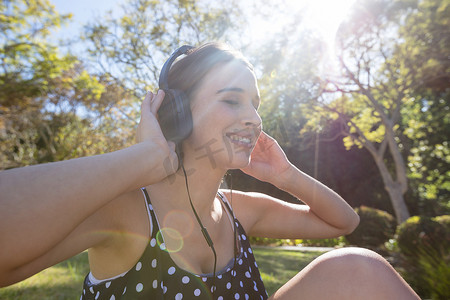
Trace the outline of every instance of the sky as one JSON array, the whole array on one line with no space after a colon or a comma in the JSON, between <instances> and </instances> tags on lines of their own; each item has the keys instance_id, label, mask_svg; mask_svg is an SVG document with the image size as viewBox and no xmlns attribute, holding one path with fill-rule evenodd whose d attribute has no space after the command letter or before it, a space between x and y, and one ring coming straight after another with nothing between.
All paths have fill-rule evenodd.
<instances>
[{"instance_id":1,"label":"sky","mask_svg":"<svg viewBox=\"0 0 450 300\"><path fill-rule=\"evenodd\" d=\"M103 16L108 10L112 10L114 12L120 12L120 3L124 2L124 0L77 0L73 1L69 0L49 0L55 6L57 13L64 14L71 13L73 14L71 22L65 26L63 26L57 34L65 35L70 34L75 34L79 33L83 25L89 21L96 17Z\"/></svg>"},{"instance_id":2,"label":"sky","mask_svg":"<svg viewBox=\"0 0 450 300\"><path fill-rule=\"evenodd\" d=\"M288 10L295 11L301 9L306 11L306 18L301 25L312 28L331 42L334 38L337 28L339 24L345 16L349 8L356 0L266 0L274 4L278 4L288 8ZM57 33L62 35L75 34L81 30L83 24L96 17L103 16L109 9L120 15L120 5L126 0L78 0L74 1L66 0L50 0L55 6L58 13L73 13L72 22ZM249 20L252 25L250 29L252 35L256 40L263 39L269 33L275 31L281 24L276 24L267 21L261 18L256 18L253 20ZM245 3L263 3L266 1L251 0ZM249 15L250 19L253 16Z\"/></svg>"}]
</instances>

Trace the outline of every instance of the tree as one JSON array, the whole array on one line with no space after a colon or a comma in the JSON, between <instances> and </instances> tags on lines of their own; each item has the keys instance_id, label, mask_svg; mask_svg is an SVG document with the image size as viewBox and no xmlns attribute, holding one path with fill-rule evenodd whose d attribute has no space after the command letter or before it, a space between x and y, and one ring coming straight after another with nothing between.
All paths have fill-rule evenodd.
<instances>
[{"instance_id":1,"label":"tree","mask_svg":"<svg viewBox=\"0 0 450 300\"><path fill-rule=\"evenodd\" d=\"M414 106L418 103L414 97L418 78L424 79L425 72L418 72L416 67L425 63L428 56L423 56L421 61L415 61L413 65L407 58L407 53L402 53L401 49L407 42L400 38L399 29L403 28L405 20L421 13L415 1L384 1L357 2L353 17L342 26L338 40L340 52L338 56L341 72L339 76L329 77L323 82L323 92L314 105L315 117L310 120L308 126L315 127L323 121L333 119L339 121L341 126L341 133L345 135L344 142L348 148L355 146L367 149L376 163L391 201L398 223L401 223L409 217L410 213L405 203L404 196L408 188L408 172L406 161L408 153L404 143L404 135L401 127L406 119L414 119ZM420 5L429 1L420 1ZM438 13L445 15L444 10Z\"/></svg>"},{"instance_id":2,"label":"tree","mask_svg":"<svg viewBox=\"0 0 450 300\"><path fill-rule=\"evenodd\" d=\"M98 141L102 139L106 123L101 120L106 118L104 113L111 104L111 92L114 88L113 81L104 76L100 77L89 74L77 58L69 54L61 55L56 45L48 41L51 32L70 19L70 15L59 15L48 1L28 1L14 0L0 3L1 14L0 57L2 62L0 72L0 149L1 169L65 159L80 155L88 155L101 152L104 147Z\"/></svg>"},{"instance_id":3,"label":"tree","mask_svg":"<svg viewBox=\"0 0 450 300\"><path fill-rule=\"evenodd\" d=\"M422 214L433 216L450 213L450 205L448 201L450 194L450 152L448 142L450 134L449 100L450 86L450 62L448 58L450 54L450 29L448 17L450 13L450 2L444 1L429 0L420 2L415 13L408 16L405 20L405 24L400 30L400 35L405 42L399 45L395 56L401 59L408 68L415 70L414 87L413 94L416 100L413 113L409 114L410 118L405 118L400 126L409 142L407 146L409 150L408 165L410 170L409 177L411 185L415 187L412 192L413 196L418 200L418 208Z\"/></svg>"},{"instance_id":4,"label":"tree","mask_svg":"<svg viewBox=\"0 0 450 300\"><path fill-rule=\"evenodd\" d=\"M197 45L207 41L216 40L226 40L230 37L231 29L236 28L241 23L239 5L233 0L229 0L216 3L209 1L182 1L176 0L164 1L128 0L122 7L122 15L116 19L110 14L99 20L92 22L85 27L84 38L88 46L87 50L92 60L92 65L100 71L121 83L123 88L133 93L139 100L146 90L154 90L157 86L160 68L169 55L177 48L183 44Z\"/></svg>"}]
</instances>

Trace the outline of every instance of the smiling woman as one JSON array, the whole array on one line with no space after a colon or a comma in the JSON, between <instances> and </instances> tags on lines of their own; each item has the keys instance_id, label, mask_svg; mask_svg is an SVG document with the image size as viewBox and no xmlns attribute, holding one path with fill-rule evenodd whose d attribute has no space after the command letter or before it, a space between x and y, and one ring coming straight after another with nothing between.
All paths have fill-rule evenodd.
<instances>
[{"instance_id":1,"label":"smiling woman","mask_svg":"<svg viewBox=\"0 0 450 300\"><path fill-rule=\"evenodd\" d=\"M258 111L260 97L255 74L251 65L240 53L223 44L209 43L198 47L180 47L169 59L183 55L169 70L167 87L156 94L148 92L142 103L140 123L137 132L137 144L115 152L54 163L4 171L0 173L0 281L1 286L9 285L88 249L90 270L84 280L81 299L250 299L269 299L249 240L249 235L273 238L329 238L348 234L356 228L360 219L352 208L336 193L300 170L290 162L277 141L261 130L261 120ZM369 250L353 248L332 251L313 261L273 294L270 299L418 299L413 291L383 258ZM305 203L288 203L267 195L219 188L224 176L229 169L240 169L248 175L271 184L291 194ZM171 116L174 127L179 110L163 116L157 112L164 102L182 101L192 116L192 128L181 139L165 136L160 121Z\"/></svg>"}]
</instances>

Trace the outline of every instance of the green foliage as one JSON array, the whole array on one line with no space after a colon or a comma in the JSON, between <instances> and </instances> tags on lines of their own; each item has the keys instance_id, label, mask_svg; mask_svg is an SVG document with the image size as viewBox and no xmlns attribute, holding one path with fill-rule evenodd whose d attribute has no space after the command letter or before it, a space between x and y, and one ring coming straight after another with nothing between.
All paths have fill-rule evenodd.
<instances>
[{"instance_id":1,"label":"green foliage","mask_svg":"<svg viewBox=\"0 0 450 300\"><path fill-rule=\"evenodd\" d=\"M7 107L15 106L26 107L36 98L44 96L55 88L55 80L66 70L70 69L75 64L75 58L69 55L62 56L58 52L57 47L46 42L51 32L70 19L71 15L59 15L47 0L27 1L16 0L14 1L2 1L0 5L1 16L0 23L0 57L2 64L0 71L0 105Z\"/></svg>"},{"instance_id":2,"label":"green foliage","mask_svg":"<svg viewBox=\"0 0 450 300\"><path fill-rule=\"evenodd\" d=\"M431 218L427 217L415 216L410 218L402 224L398 226L396 234L399 248L402 254L413 260L417 258L421 251L425 251L429 248L440 253L444 253L450 251L450 215Z\"/></svg>"},{"instance_id":3,"label":"green foliage","mask_svg":"<svg viewBox=\"0 0 450 300\"><path fill-rule=\"evenodd\" d=\"M394 217L388 213L384 211L364 206L355 209L360 218L360 225L351 233L345 237L349 244L364 247L374 248L382 246L386 242L394 236L396 224Z\"/></svg>"},{"instance_id":4,"label":"green foliage","mask_svg":"<svg viewBox=\"0 0 450 300\"><path fill-rule=\"evenodd\" d=\"M397 232L397 242L404 261L405 278L420 295L425 298L433 297L433 299L448 299L450 276L450 215L445 215L432 218L415 216L409 219L398 227Z\"/></svg>"},{"instance_id":5,"label":"green foliage","mask_svg":"<svg viewBox=\"0 0 450 300\"><path fill-rule=\"evenodd\" d=\"M90 22L85 27L83 38L87 46L88 55L103 72L122 84L123 88L133 93L137 97L143 96L145 90L156 90L160 70L164 61L174 50L183 44L197 45L208 41L219 40L227 40L232 29L237 29L242 22L239 6L234 0L230 0L212 3L208 1L184 1L172 0L168 1L128 0L123 4L121 13L119 17L113 17L112 13Z\"/></svg>"},{"instance_id":6,"label":"green foliage","mask_svg":"<svg viewBox=\"0 0 450 300\"><path fill-rule=\"evenodd\" d=\"M411 277L416 277L416 281L421 282L420 288L427 291L427 296L429 295L433 299L450 299L450 256L448 253L444 256L440 253L433 249L429 249L420 252L417 260L420 271ZM419 273L421 279L417 279Z\"/></svg>"},{"instance_id":7,"label":"green foliage","mask_svg":"<svg viewBox=\"0 0 450 300\"><path fill-rule=\"evenodd\" d=\"M60 16L48 1L28 1L14 0L0 3L1 12L0 57L2 64L0 71L0 159L1 169L5 169L90 155L118 149L129 143L137 118L135 113L127 112L128 119L123 117L124 106L129 106L130 95L120 88L117 83L107 76L103 75L96 76L88 72L75 56L59 54L57 45L48 41L51 32L69 19L70 15Z\"/></svg>"},{"instance_id":8,"label":"green foliage","mask_svg":"<svg viewBox=\"0 0 450 300\"><path fill-rule=\"evenodd\" d=\"M304 246L319 247L342 247L346 245L347 243L346 238L342 236L338 238L320 239L302 239L298 240L298 243Z\"/></svg>"}]
</instances>

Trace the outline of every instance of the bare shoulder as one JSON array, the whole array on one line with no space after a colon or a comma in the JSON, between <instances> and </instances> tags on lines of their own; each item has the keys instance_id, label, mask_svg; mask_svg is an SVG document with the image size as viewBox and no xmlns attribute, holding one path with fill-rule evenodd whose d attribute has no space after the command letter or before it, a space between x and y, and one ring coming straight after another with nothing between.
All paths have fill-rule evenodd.
<instances>
[{"instance_id":1,"label":"bare shoulder","mask_svg":"<svg viewBox=\"0 0 450 300\"><path fill-rule=\"evenodd\" d=\"M248 233L254 225L258 222L261 217L270 206L278 203L278 200L263 193L255 192L245 192L237 190L221 189L220 191L224 194L228 201L231 205L236 216Z\"/></svg>"}]
</instances>

